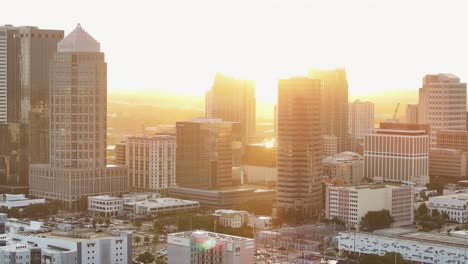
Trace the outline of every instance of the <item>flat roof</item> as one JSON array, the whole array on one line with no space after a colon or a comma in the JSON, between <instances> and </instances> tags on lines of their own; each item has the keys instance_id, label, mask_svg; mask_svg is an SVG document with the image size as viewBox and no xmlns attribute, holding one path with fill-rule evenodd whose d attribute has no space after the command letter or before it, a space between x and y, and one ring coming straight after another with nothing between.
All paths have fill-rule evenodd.
<instances>
[{"instance_id":1,"label":"flat roof","mask_svg":"<svg viewBox=\"0 0 468 264\"><path fill-rule=\"evenodd\" d=\"M190 238L195 236L200 237L213 238L217 240L228 242L237 242L244 241L253 240L252 238L248 238L218 233L200 230L196 230L194 231L190 231L175 233L170 234L167 236L171 236L183 238Z\"/></svg>"}]
</instances>

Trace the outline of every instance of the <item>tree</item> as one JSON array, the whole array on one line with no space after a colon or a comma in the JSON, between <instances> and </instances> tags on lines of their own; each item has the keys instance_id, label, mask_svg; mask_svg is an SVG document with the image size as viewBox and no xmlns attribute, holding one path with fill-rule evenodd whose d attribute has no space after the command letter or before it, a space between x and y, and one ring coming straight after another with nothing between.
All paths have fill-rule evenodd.
<instances>
[{"instance_id":1,"label":"tree","mask_svg":"<svg viewBox=\"0 0 468 264\"><path fill-rule=\"evenodd\" d=\"M94 219L92 221L93 228L96 228L97 221L98 220Z\"/></svg>"},{"instance_id":2,"label":"tree","mask_svg":"<svg viewBox=\"0 0 468 264\"><path fill-rule=\"evenodd\" d=\"M155 261L155 259L154 255L147 251L144 252L139 254L136 260L142 262L146 264L147 263L151 263Z\"/></svg>"},{"instance_id":3,"label":"tree","mask_svg":"<svg viewBox=\"0 0 468 264\"><path fill-rule=\"evenodd\" d=\"M159 243L159 237L156 235L154 235L152 239L152 243L155 244Z\"/></svg>"},{"instance_id":4,"label":"tree","mask_svg":"<svg viewBox=\"0 0 468 264\"><path fill-rule=\"evenodd\" d=\"M107 228L110 224L111 222L112 221L108 218L105 218L104 221L106 225Z\"/></svg>"},{"instance_id":5,"label":"tree","mask_svg":"<svg viewBox=\"0 0 468 264\"><path fill-rule=\"evenodd\" d=\"M394 221L393 217L391 216L389 211L387 210L381 210L379 211L369 211L361 220L361 226L364 230L373 231L379 229L388 228Z\"/></svg>"},{"instance_id":6,"label":"tree","mask_svg":"<svg viewBox=\"0 0 468 264\"><path fill-rule=\"evenodd\" d=\"M437 209L433 209L431 213L432 215L432 217L436 217L440 215L439 211Z\"/></svg>"},{"instance_id":7,"label":"tree","mask_svg":"<svg viewBox=\"0 0 468 264\"><path fill-rule=\"evenodd\" d=\"M151 242L150 241L150 238L147 236L144 237L144 242L147 243Z\"/></svg>"},{"instance_id":8,"label":"tree","mask_svg":"<svg viewBox=\"0 0 468 264\"><path fill-rule=\"evenodd\" d=\"M135 244L138 245L141 241L141 237L139 236L135 236L134 239Z\"/></svg>"},{"instance_id":9,"label":"tree","mask_svg":"<svg viewBox=\"0 0 468 264\"><path fill-rule=\"evenodd\" d=\"M273 202L272 200L249 200L239 205L237 209L239 210L243 210L256 215L270 215L272 214Z\"/></svg>"},{"instance_id":10,"label":"tree","mask_svg":"<svg viewBox=\"0 0 468 264\"><path fill-rule=\"evenodd\" d=\"M156 259L156 264L167 264L166 260L163 258L161 257Z\"/></svg>"},{"instance_id":11,"label":"tree","mask_svg":"<svg viewBox=\"0 0 468 264\"><path fill-rule=\"evenodd\" d=\"M421 191L419 194L421 198L425 201L429 200L428 199L427 195L426 195L425 191Z\"/></svg>"},{"instance_id":12,"label":"tree","mask_svg":"<svg viewBox=\"0 0 468 264\"><path fill-rule=\"evenodd\" d=\"M361 256L360 260L359 261L360 264L392 264L396 263L403 264L409 264L410 262L403 259L403 258L400 253L392 252L386 252L384 256L374 255L376 254L365 255Z\"/></svg>"},{"instance_id":13,"label":"tree","mask_svg":"<svg viewBox=\"0 0 468 264\"><path fill-rule=\"evenodd\" d=\"M102 225L104 221L103 220L102 218L98 218L97 221L98 225Z\"/></svg>"}]
</instances>

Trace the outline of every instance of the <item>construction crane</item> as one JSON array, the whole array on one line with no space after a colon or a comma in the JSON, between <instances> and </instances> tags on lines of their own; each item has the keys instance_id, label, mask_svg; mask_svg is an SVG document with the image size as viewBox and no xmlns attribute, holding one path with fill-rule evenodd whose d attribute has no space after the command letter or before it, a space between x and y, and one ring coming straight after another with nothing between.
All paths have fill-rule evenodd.
<instances>
[{"instance_id":1,"label":"construction crane","mask_svg":"<svg viewBox=\"0 0 468 264\"><path fill-rule=\"evenodd\" d=\"M398 111L400 104L400 102L398 102L394 112L392 120L396 121L396 119Z\"/></svg>"}]
</instances>

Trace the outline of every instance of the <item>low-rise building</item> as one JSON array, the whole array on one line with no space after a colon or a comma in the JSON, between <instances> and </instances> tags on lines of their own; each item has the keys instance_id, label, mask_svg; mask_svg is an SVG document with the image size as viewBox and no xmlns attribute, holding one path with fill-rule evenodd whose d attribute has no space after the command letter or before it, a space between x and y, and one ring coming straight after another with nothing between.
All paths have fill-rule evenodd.
<instances>
[{"instance_id":1,"label":"low-rise building","mask_svg":"<svg viewBox=\"0 0 468 264\"><path fill-rule=\"evenodd\" d=\"M200 208L200 203L196 201L185 200L172 198L156 198L158 199L153 199L134 202L129 202L124 204L124 211L130 213L138 215L152 214L167 213L178 211L186 211L195 210Z\"/></svg>"},{"instance_id":2,"label":"low-rise building","mask_svg":"<svg viewBox=\"0 0 468 264\"><path fill-rule=\"evenodd\" d=\"M249 222L249 226L251 226L256 230L268 230L272 228L272 217L270 216L260 216L250 215L248 220Z\"/></svg>"},{"instance_id":3,"label":"low-rise building","mask_svg":"<svg viewBox=\"0 0 468 264\"><path fill-rule=\"evenodd\" d=\"M449 236L445 233L437 233L417 232L413 229L393 228L374 231L376 232L372 233L355 232L351 231L347 232L340 232L337 237L338 241L338 248L341 253L376 254L382 256L387 253L396 252L400 253L405 260L421 263L467 263L468 259L466 252L466 241L464 231L451 232Z\"/></svg>"},{"instance_id":4,"label":"low-rise building","mask_svg":"<svg viewBox=\"0 0 468 264\"><path fill-rule=\"evenodd\" d=\"M324 175L331 178L339 178L343 180L348 184L356 185L360 183L364 177L364 160L363 156L353 152L344 152L329 156L323 159L323 167Z\"/></svg>"},{"instance_id":5,"label":"low-rise building","mask_svg":"<svg viewBox=\"0 0 468 264\"><path fill-rule=\"evenodd\" d=\"M98 216L103 217L114 217L119 216L123 214L123 204L124 200L122 198L109 196L110 195L104 195L100 196L96 196L88 197L88 214L94 217Z\"/></svg>"},{"instance_id":6,"label":"low-rise building","mask_svg":"<svg viewBox=\"0 0 468 264\"><path fill-rule=\"evenodd\" d=\"M175 187L169 187L168 196L184 199L188 199L200 202L200 205L217 208L232 208L250 200L274 200L276 195L276 191L271 189L244 188L223 190L205 190L189 188Z\"/></svg>"},{"instance_id":7,"label":"low-rise building","mask_svg":"<svg viewBox=\"0 0 468 264\"><path fill-rule=\"evenodd\" d=\"M32 204L41 204L46 202L45 199L32 199L26 198L24 194L1 194L0 197L0 208L9 208L7 209L15 208L19 208L19 209L23 208Z\"/></svg>"},{"instance_id":8,"label":"low-rise building","mask_svg":"<svg viewBox=\"0 0 468 264\"><path fill-rule=\"evenodd\" d=\"M235 264L254 263L254 239L203 231L187 231L168 235L168 259L169 263L198 263L227 264Z\"/></svg>"},{"instance_id":9,"label":"low-rise building","mask_svg":"<svg viewBox=\"0 0 468 264\"><path fill-rule=\"evenodd\" d=\"M218 217L219 224L223 226L235 228L240 228L245 223L247 223L248 216L248 212L244 211L240 211L223 209L217 209L219 210L215 210L214 215Z\"/></svg>"},{"instance_id":10,"label":"low-rise building","mask_svg":"<svg viewBox=\"0 0 468 264\"><path fill-rule=\"evenodd\" d=\"M362 218L370 211L388 210L395 221L391 226L399 226L408 225L413 223L414 215L413 207L414 201L414 191L413 186L399 186L379 184L379 185L343 186L327 186L326 191L326 199L325 210L326 218L331 219L336 217L342 221L347 225L359 229L359 225Z\"/></svg>"},{"instance_id":11,"label":"low-rise building","mask_svg":"<svg viewBox=\"0 0 468 264\"><path fill-rule=\"evenodd\" d=\"M429 197L428 206L429 210L436 210L440 213L446 213L448 216L450 221L461 223L468 223L468 193L456 193L458 194L445 195L441 196Z\"/></svg>"},{"instance_id":12,"label":"low-rise building","mask_svg":"<svg viewBox=\"0 0 468 264\"><path fill-rule=\"evenodd\" d=\"M451 177L462 178L466 177L467 168L466 167L466 156L464 151L454 149L436 148L431 148L429 158L429 175L432 177Z\"/></svg>"}]
</instances>

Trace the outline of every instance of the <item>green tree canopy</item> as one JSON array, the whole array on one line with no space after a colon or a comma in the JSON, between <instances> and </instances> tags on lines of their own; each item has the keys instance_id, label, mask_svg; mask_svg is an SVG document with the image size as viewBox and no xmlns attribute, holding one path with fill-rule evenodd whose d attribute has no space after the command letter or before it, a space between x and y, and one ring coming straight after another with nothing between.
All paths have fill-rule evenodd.
<instances>
[{"instance_id":1,"label":"green tree canopy","mask_svg":"<svg viewBox=\"0 0 468 264\"><path fill-rule=\"evenodd\" d=\"M379 211L369 211L361 220L361 225L362 229L370 231L374 231L374 230L386 228L390 227L391 224L395 222L393 218L388 210L381 210Z\"/></svg>"},{"instance_id":2,"label":"green tree canopy","mask_svg":"<svg viewBox=\"0 0 468 264\"><path fill-rule=\"evenodd\" d=\"M144 252L139 254L136 260L142 262L146 264L147 263L152 263L156 260L155 259L154 255L147 251Z\"/></svg>"}]
</instances>

